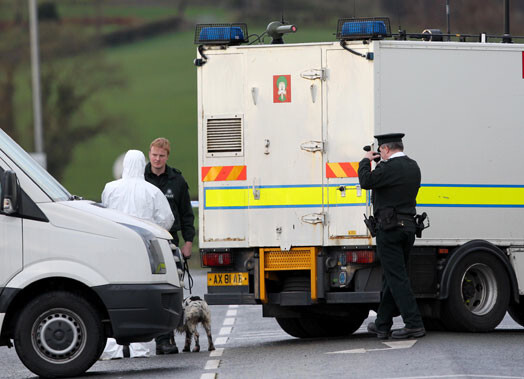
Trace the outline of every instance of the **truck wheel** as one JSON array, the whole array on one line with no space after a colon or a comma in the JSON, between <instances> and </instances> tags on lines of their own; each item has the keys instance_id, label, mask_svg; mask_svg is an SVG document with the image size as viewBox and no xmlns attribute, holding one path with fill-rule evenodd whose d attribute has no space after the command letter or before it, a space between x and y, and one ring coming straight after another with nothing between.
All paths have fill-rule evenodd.
<instances>
[{"instance_id":1,"label":"truck wheel","mask_svg":"<svg viewBox=\"0 0 524 379\"><path fill-rule=\"evenodd\" d=\"M306 318L300 319L301 326L307 333L309 337L313 337L317 338L324 337L333 337L346 336L354 332L359 329L363 322L368 317L368 311L364 314L366 315L356 314L351 317L343 318L328 317L316 318Z\"/></svg>"},{"instance_id":2,"label":"truck wheel","mask_svg":"<svg viewBox=\"0 0 524 379\"><path fill-rule=\"evenodd\" d=\"M276 320L280 327L288 334L294 337L299 338L308 338L309 336L307 332L303 329L299 318L281 318L277 317Z\"/></svg>"},{"instance_id":3,"label":"truck wheel","mask_svg":"<svg viewBox=\"0 0 524 379\"><path fill-rule=\"evenodd\" d=\"M510 304L508 311L513 320L522 326L524 326L524 296L520 296L520 300L519 304L513 303Z\"/></svg>"},{"instance_id":4,"label":"truck wheel","mask_svg":"<svg viewBox=\"0 0 524 379\"><path fill-rule=\"evenodd\" d=\"M448 299L444 302L443 315L443 321L449 329L458 331L481 332L491 331L501 322L507 310L509 302L510 286L506 271L502 264L497 258L486 252L479 252L467 255L457 265L452 273Z\"/></svg>"},{"instance_id":5,"label":"truck wheel","mask_svg":"<svg viewBox=\"0 0 524 379\"><path fill-rule=\"evenodd\" d=\"M30 370L36 374L45 377L69 377L81 375L92 366L100 356L106 340L99 315L89 302L66 291L54 291L39 296L28 303L21 311L15 327L14 340L17 353L23 364Z\"/></svg>"}]
</instances>

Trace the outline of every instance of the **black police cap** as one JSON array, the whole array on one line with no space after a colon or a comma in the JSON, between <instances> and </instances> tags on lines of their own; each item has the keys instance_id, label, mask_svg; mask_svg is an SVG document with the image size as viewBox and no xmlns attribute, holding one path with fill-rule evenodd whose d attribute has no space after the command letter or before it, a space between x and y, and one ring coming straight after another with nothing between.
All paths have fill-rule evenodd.
<instances>
[{"instance_id":1,"label":"black police cap","mask_svg":"<svg viewBox=\"0 0 524 379\"><path fill-rule=\"evenodd\" d=\"M406 135L403 133L391 133L387 134L377 135L373 136L378 140L378 146L380 146L387 143L396 142L402 142L402 138Z\"/></svg>"}]
</instances>

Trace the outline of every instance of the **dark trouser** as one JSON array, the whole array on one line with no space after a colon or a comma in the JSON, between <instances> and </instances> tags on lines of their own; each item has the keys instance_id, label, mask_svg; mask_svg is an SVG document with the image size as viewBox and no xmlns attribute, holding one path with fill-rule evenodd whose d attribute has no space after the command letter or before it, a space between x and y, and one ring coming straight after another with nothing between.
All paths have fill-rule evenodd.
<instances>
[{"instance_id":1,"label":"dark trouser","mask_svg":"<svg viewBox=\"0 0 524 379\"><path fill-rule=\"evenodd\" d=\"M171 344L174 343L174 332L172 331L157 337L155 339L156 344L159 345Z\"/></svg>"},{"instance_id":2,"label":"dark trouser","mask_svg":"<svg viewBox=\"0 0 524 379\"><path fill-rule=\"evenodd\" d=\"M174 343L175 339L174 338L174 331L172 331L155 338L155 341L157 345L169 344ZM178 233L173 234L172 232L172 236L175 237L170 241L173 243L178 247L179 246L179 242Z\"/></svg>"},{"instance_id":3,"label":"dark trouser","mask_svg":"<svg viewBox=\"0 0 524 379\"><path fill-rule=\"evenodd\" d=\"M407 260L415 239L415 233L407 228L399 228L391 230L385 231L379 229L376 236L377 246L377 253L380 259L383 270L383 278L382 297L375 323L378 330L386 331L391 329L393 322L393 317L397 316L399 312L403 319L406 328L419 328L423 327L423 323L413 291L412 291L407 272Z\"/></svg>"}]
</instances>

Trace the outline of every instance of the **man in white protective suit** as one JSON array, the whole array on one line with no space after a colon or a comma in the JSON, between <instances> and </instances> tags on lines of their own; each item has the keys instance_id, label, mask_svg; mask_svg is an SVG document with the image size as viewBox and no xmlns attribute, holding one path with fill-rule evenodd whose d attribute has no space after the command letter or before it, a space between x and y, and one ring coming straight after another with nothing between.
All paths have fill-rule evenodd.
<instances>
[{"instance_id":1,"label":"man in white protective suit","mask_svg":"<svg viewBox=\"0 0 524 379\"><path fill-rule=\"evenodd\" d=\"M141 151L135 150L129 150L124 157L122 178L106 184L102 194L102 203L105 207L118 210L122 212L138 218L153 222L169 231L174 221L174 217L167 199L163 193L154 185L146 181L144 177L144 171L146 164L144 155ZM117 358L122 358L129 353L129 357L147 357L151 354L149 350L144 344L138 343L131 343L127 352L127 346L118 345L114 339L109 338L103 353L100 359L105 360Z\"/></svg>"}]
</instances>

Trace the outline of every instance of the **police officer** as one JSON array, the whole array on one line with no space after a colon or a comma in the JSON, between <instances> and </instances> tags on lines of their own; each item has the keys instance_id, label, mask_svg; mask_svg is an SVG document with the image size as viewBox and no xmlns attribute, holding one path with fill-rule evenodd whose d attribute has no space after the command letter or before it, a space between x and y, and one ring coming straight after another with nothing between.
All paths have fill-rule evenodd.
<instances>
[{"instance_id":1,"label":"police officer","mask_svg":"<svg viewBox=\"0 0 524 379\"><path fill-rule=\"evenodd\" d=\"M157 138L150 144L149 156L150 162L146 165L145 172L145 179L159 188L165 195L170 205L175 221L170 231L173 237L174 244L180 247L184 257L188 258L191 256L192 242L195 235L194 220L194 216L190 200L189 192L187 183L179 170L171 167L166 164L170 153L170 144L168 140L164 138ZM183 246L179 246L179 240L178 231L180 231L185 242Z\"/></svg>"},{"instance_id":2,"label":"police officer","mask_svg":"<svg viewBox=\"0 0 524 379\"><path fill-rule=\"evenodd\" d=\"M145 168L145 180L158 187L164 194L168 201L175 219L174 223L170 230L175 245L180 247L178 233L179 229L185 242L180 248L182 253L186 259L191 256L192 242L195 235L194 220L194 216L190 200L188 185L180 171L167 165L167 161L170 153L170 144L168 140L164 138L157 138L150 144L149 157L150 161ZM172 332L156 338L156 355L178 353L178 349L174 343L174 333Z\"/></svg>"},{"instance_id":3,"label":"police officer","mask_svg":"<svg viewBox=\"0 0 524 379\"><path fill-rule=\"evenodd\" d=\"M415 239L415 226L414 217L416 213L416 197L421 183L421 172L416 162L403 153L402 133L393 133L374 136L378 139L379 152L367 152L359 165L358 174L361 187L372 191L372 198L374 213L378 225L376 237L377 253L383 267L383 276L382 297L375 322L371 322L367 328L369 332L376 334L379 339L386 339L390 336L396 339L423 337L425 333L422 319L409 280L407 272L407 260ZM400 312L406 327L391 332L394 317ZM371 168L371 160L376 159L379 154L381 160L372 172Z\"/></svg>"}]
</instances>

